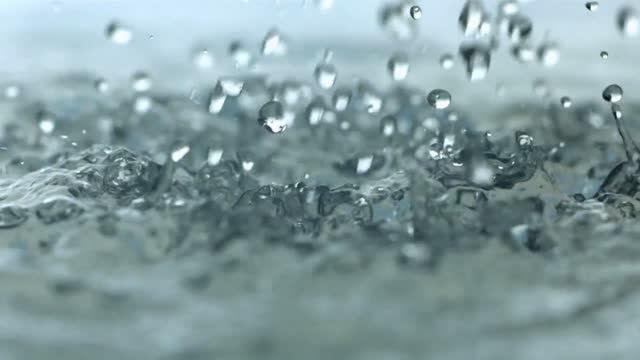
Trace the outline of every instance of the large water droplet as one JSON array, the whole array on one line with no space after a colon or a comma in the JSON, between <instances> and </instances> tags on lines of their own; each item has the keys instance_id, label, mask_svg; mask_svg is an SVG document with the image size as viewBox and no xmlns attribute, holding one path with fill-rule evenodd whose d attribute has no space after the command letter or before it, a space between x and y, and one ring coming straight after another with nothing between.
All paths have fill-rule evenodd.
<instances>
[{"instance_id":1,"label":"large water droplet","mask_svg":"<svg viewBox=\"0 0 640 360\"><path fill-rule=\"evenodd\" d=\"M106 28L106 35L109 40L115 44L121 45L128 44L132 39L132 32L126 27L119 23L114 21L108 24Z\"/></svg>"},{"instance_id":2,"label":"large water droplet","mask_svg":"<svg viewBox=\"0 0 640 360\"><path fill-rule=\"evenodd\" d=\"M441 89L435 89L430 92L427 96L427 102L433 107L437 109L445 109L450 105L451 101L451 96L449 92L445 90Z\"/></svg>"},{"instance_id":3,"label":"large water droplet","mask_svg":"<svg viewBox=\"0 0 640 360\"><path fill-rule=\"evenodd\" d=\"M407 54L403 52L399 52L392 55L387 64L388 70L393 80L397 81L401 81L405 79L408 74L409 70L409 59Z\"/></svg>"},{"instance_id":4,"label":"large water droplet","mask_svg":"<svg viewBox=\"0 0 640 360\"><path fill-rule=\"evenodd\" d=\"M284 132L287 128L287 121L284 115L284 111L283 107L281 103L277 101L269 101L262 106L259 111L258 123L273 134L278 134Z\"/></svg>"},{"instance_id":5,"label":"large water droplet","mask_svg":"<svg viewBox=\"0 0 640 360\"><path fill-rule=\"evenodd\" d=\"M634 8L626 6L620 9L617 15L617 25L620 31L624 36L629 37L633 37L637 35L639 31L640 27L640 20Z\"/></svg>"},{"instance_id":6,"label":"large water droplet","mask_svg":"<svg viewBox=\"0 0 640 360\"><path fill-rule=\"evenodd\" d=\"M603 99L608 102L611 103L616 103L621 101L623 97L623 90L619 85L615 84L611 84L605 88L602 94Z\"/></svg>"},{"instance_id":7,"label":"large water droplet","mask_svg":"<svg viewBox=\"0 0 640 360\"><path fill-rule=\"evenodd\" d=\"M597 10L599 5L600 4L596 1L588 1L590 2L586 2L585 6L587 10L592 11L592 12Z\"/></svg>"},{"instance_id":8,"label":"large water droplet","mask_svg":"<svg viewBox=\"0 0 640 360\"><path fill-rule=\"evenodd\" d=\"M415 20L419 20L422 16L422 11L420 7L420 6L415 5L410 7L410 16Z\"/></svg>"},{"instance_id":9,"label":"large water droplet","mask_svg":"<svg viewBox=\"0 0 640 360\"><path fill-rule=\"evenodd\" d=\"M460 26L465 36L468 36L476 34L479 31L484 19L485 15L485 11L482 4L479 0L467 0L462 10L458 20Z\"/></svg>"}]
</instances>

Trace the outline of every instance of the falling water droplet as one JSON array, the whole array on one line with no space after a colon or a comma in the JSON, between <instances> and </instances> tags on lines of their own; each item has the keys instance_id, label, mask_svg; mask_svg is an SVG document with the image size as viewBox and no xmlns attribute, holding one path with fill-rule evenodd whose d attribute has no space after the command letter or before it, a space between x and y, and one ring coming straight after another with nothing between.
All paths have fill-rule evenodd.
<instances>
[{"instance_id":1,"label":"falling water droplet","mask_svg":"<svg viewBox=\"0 0 640 360\"><path fill-rule=\"evenodd\" d=\"M607 51L601 51L600 53L600 57L603 59L608 59L609 55Z\"/></svg>"},{"instance_id":2,"label":"falling water droplet","mask_svg":"<svg viewBox=\"0 0 640 360\"><path fill-rule=\"evenodd\" d=\"M465 36L468 36L476 34L479 31L484 19L485 15L485 11L483 7L481 2L477 0L467 0L462 10L458 20L460 26Z\"/></svg>"},{"instance_id":3,"label":"falling water droplet","mask_svg":"<svg viewBox=\"0 0 640 360\"><path fill-rule=\"evenodd\" d=\"M603 99L608 102L611 103L617 103L621 101L623 97L623 90L619 85L615 84L611 84L605 88L602 94Z\"/></svg>"},{"instance_id":4,"label":"falling water droplet","mask_svg":"<svg viewBox=\"0 0 640 360\"><path fill-rule=\"evenodd\" d=\"M109 84L106 79L102 78L99 78L94 81L94 87L97 91L101 93L105 93L108 92L110 87Z\"/></svg>"},{"instance_id":5,"label":"falling water droplet","mask_svg":"<svg viewBox=\"0 0 640 360\"><path fill-rule=\"evenodd\" d=\"M591 11L592 12L596 11L598 9L599 3L596 1L588 1L590 2L586 2L585 6L587 10Z\"/></svg>"},{"instance_id":6,"label":"falling water droplet","mask_svg":"<svg viewBox=\"0 0 640 360\"><path fill-rule=\"evenodd\" d=\"M253 60L251 53L247 50L241 42L235 41L230 44L228 52L234 64L237 68L245 68L250 66Z\"/></svg>"},{"instance_id":7,"label":"falling water droplet","mask_svg":"<svg viewBox=\"0 0 640 360\"><path fill-rule=\"evenodd\" d=\"M450 106L451 100L451 96L449 92L445 90L441 89L435 89L430 92L427 96L427 102L433 107L437 109L444 109Z\"/></svg>"},{"instance_id":8,"label":"falling water droplet","mask_svg":"<svg viewBox=\"0 0 640 360\"><path fill-rule=\"evenodd\" d=\"M337 70L333 64L322 62L317 65L314 72L314 76L317 83L322 89L329 89L333 87L336 81L337 77Z\"/></svg>"},{"instance_id":9,"label":"falling water droplet","mask_svg":"<svg viewBox=\"0 0 640 360\"><path fill-rule=\"evenodd\" d=\"M388 61L387 66L389 72L391 76L394 81L400 81L404 80L407 76L409 71L409 59L407 54L403 52L399 52L392 55Z\"/></svg>"},{"instance_id":10,"label":"falling water droplet","mask_svg":"<svg viewBox=\"0 0 640 360\"><path fill-rule=\"evenodd\" d=\"M415 5L410 7L410 16L415 20L419 20L422 16L422 11L420 7L420 6Z\"/></svg>"},{"instance_id":11,"label":"falling water droplet","mask_svg":"<svg viewBox=\"0 0 640 360\"><path fill-rule=\"evenodd\" d=\"M637 35L640 29L640 20L634 8L626 6L620 9L617 15L617 23L619 30L624 36L629 37L633 37Z\"/></svg>"},{"instance_id":12,"label":"falling water droplet","mask_svg":"<svg viewBox=\"0 0 640 360\"><path fill-rule=\"evenodd\" d=\"M4 94L5 98L10 99L14 99L20 96L22 92L22 90L19 85L13 84L11 84L6 86L4 90Z\"/></svg>"},{"instance_id":13,"label":"falling water droplet","mask_svg":"<svg viewBox=\"0 0 640 360\"><path fill-rule=\"evenodd\" d=\"M133 90L137 92L145 92L150 90L152 86L152 81L150 76L146 72L140 71L132 74L131 85Z\"/></svg>"},{"instance_id":14,"label":"falling water droplet","mask_svg":"<svg viewBox=\"0 0 640 360\"><path fill-rule=\"evenodd\" d=\"M208 69L214 66L214 59L211 53L206 49L199 49L194 52L192 56L192 60L195 66L200 69Z\"/></svg>"},{"instance_id":15,"label":"falling water droplet","mask_svg":"<svg viewBox=\"0 0 640 360\"><path fill-rule=\"evenodd\" d=\"M622 110L620 105L618 104L612 104L611 111L612 109L612 115L613 115L615 120L620 120L622 117Z\"/></svg>"},{"instance_id":16,"label":"falling water droplet","mask_svg":"<svg viewBox=\"0 0 640 360\"><path fill-rule=\"evenodd\" d=\"M467 75L470 81L476 81L483 80L486 76L489 70L491 56L489 48L480 44L473 43L469 44L462 44L460 47L460 53L465 62Z\"/></svg>"},{"instance_id":17,"label":"falling water droplet","mask_svg":"<svg viewBox=\"0 0 640 360\"><path fill-rule=\"evenodd\" d=\"M503 15L509 16L515 14L519 11L519 7L518 0L504 0L500 3L499 8L499 10L502 16Z\"/></svg>"},{"instance_id":18,"label":"falling water droplet","mask_svg":"<svg viewBox=\"0 0 640 360\"><path fill-rule=\"evenodd\" d=\"M352 95L351 90L344 88L338 88L334 93L332 99L334 109L338 112L344 111L349 105L351 101Z\"/></svg>"},{"instance_id":19,"label":"falling water droplet","mask_svg":"<svg viewBox=\"0 0 640 360\"><path fill-rule=\"evenodd\" d=\"M533 27L531 20L527 17L521 14L514 14L509 20L508 28L507 29L508 35L512 42L519 42L527 40L532 33Z\"/></svg>"},{"instance_id":20,"label":"falling water droplet","mask_svg":"<svg viewBox=\"0 0 640 360\"><path fill-rule=\"evenodd\" d=\"M536 57L536 52L532 46L526 43L518 44L513 46L512 50L512 54L517 61L524 63L528 63L534 61Z\"/></svg>"},{"instance_id":21,"label":"falling water droplet","mask_svg":"<svg viewBox=\"0 0 640 360\"><path fill-rule=\"evenodd\" d=\"M557 44L552 42L547 42L547 43L540 45L537 52L538 58L541 64L547 67L551 67L556 65L559 62L560 52Z\"/></svg>"},{"instance_id":22,"label":"falling water droplet","mask_svg":"<svg viewBox=\"0 0 640 360\"><path fill-rule=\"evenodd\" d=\"M561 106L564 108L570 108L572 105L572 100L571 98L567 96L562 96L560 100Z\"/></svg>"},{"instance_id":23,"label":"falling water droplet","mask_svg":"<svg viewBox=\"0 0 640 360\"><path fill-rule=\"evenodd\" d=\"M258 122L259 124L270 132L274 134L278 134L284 132L287 128L287 121L284 115L284 111L283 107L281 103L277 101L269 101L262 106L259 111Z\"/></svg>"},{"instance_id":24,"label":"falling water droplet","mask_svg":"<svg viewBox=\"0 0 640 360\"><path fill-rule=\"evenodd\" d=\"M179 162L181 160L189 153L191 149L189 145L183 145L185 144L177 146L171 152L171 160L175 163Z\"/></svg>"},{"instance_id":25,"label":"falling water droplet","mask_svg":"<svg viewBox=\"0 0 640 360\"><path fill-rule=\"evenodd\" d=\"M440 57L439 61L440 65L443 69L447 70L451 69L454 65L454 59L453 55L449 54L444 54Z\"/></svg>"},{"instance_id":26,"label":"falling water droplet","mask_svg":"<svg viewBox=\"0 0 640 360\"><path fill-rule=\"evenodd\" d=\"M215 166L219 164L222 158L224 152L222 149L216 148L210 148L208 152L207 160L207 164L211 166Z\"/></svg>"},{"instance_id":27,"label":"falling water droplet","mask_svg":"<svg viewBox=\"0 0 640 360\"><path fill-rule=\"evenodd\" d=\"M387 115L381 119L380 126L380 132L382 135L386 137L390 137L394 135L396 131L397 125L397 121L394 115Z\"/></svg>"},{"instance_id":28,"label":"falling water droplet","mask_svg":"<svg viewBox=\"0 0 640 360\"><path fill-rule=\"evenodd\" d=\"M281 56L286 54L288 47L286 41L277 29L271 29L265 36L262 43L262 54L266 56Z\"/></svg>"},{"instance_id":29,"label":"falling water droplet","mask_svg":"<svg viewBox=\"0 0 640 360\"><path fill-rule=\"evenodd\" d=\"M119 23L114 21L108 24L106 30L106 35L109 40L115 44L121 45L128 44L132 39L132 32L126 27Z\"/></svg>"},{"instance_id":30,"label":"falling water droplet","mask_svg":"<svg viewBox=\"0 0 640 360\"><path fill-rule=\"evenodd\" d=\"M148 112L152 108L153 104L153 100L149 96L141 95L142 96L137 96L134 100L133 107L135 112L139 114L144 114Z\"/></svg>"},{"instance_id":31,"label":"falling water droplet","mask_svg":"<svg viewBox=\"0 0 640 360\"><path fill-rule=\"evenodd\" d=\"M50 113L46 111L42 111L38 113L37 120L39 129L45 134L50 134L55 130L56 124L54 116Z\"/></svg>"}]
</instances>

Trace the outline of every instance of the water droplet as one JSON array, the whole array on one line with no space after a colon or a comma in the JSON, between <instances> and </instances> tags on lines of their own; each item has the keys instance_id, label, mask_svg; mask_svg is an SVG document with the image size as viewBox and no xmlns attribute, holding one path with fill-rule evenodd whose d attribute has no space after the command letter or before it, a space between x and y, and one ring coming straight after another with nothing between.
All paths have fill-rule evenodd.
<instances>
[{"instance_id":1,"label":"water droplet","mask_svg":"<svg viewBox=\"0 0 640 360\"><path fill-rule=\"evenodd\" d=\"M439 61L440 65L443 69L447 70L451 69L454 65L454 59L453 55L449 54L444 54L440 57Z\"/></svg>"},{"instance_id":2,"label":"water droplet","mask_svg":"<svg viewBox=\"0 0 640 360\"><path fill-rule=\"evenodd\" d=\"M611 84L605 88L602 94L603 99L608 102L611 103L617 103L621 101L623 97L623 90L619 85L615 84Z\"/></svg>"},{"instance_id":3,"label":"water droplet","mask_svg":"<svg viewBox=\"0 0 640 360\"><path fill-rule=\"evenodd\" d=\"M600 57L603 59L608 59L609 55L607 51L601 51L600 53Z\"/></svg>"},{"instance_id":4,"label":"water droplet","mask_svg":"<svg viewBox=\"0 0 640 360\"><path fill-rule=\"evenodd\" d=\"M396 131L397 125L397 121L394 115L387 115L381 119L380 126L380 132L382 135L386 137L390 137L394 135Z\"/></svg>"},{"instance_id":5,"label":"water droplet","mask_svg":"<svg viewBox=\"0 0 640 360\"><path fill-rule=\"evenodd\" d=\"M137 96L134 100L133 107L135 112L139 114L144 114L148 112L152 107L153 105L153 101L150 97L146 96Z\"/></svg>"},{"instance_id":6,"label":"water droplet","mask_svg":"<svg viewBox=\"0 0 640 360\"><path fill-rule=\"evenodd\" d=\"M537 52L540 63L547 67L551 67L556 65L558 63L560 55L559 49L556 43L549 42L544 44L540 45Z\"/></svg>"},{"instance_id":7,"label":"water droplet","mask_svg":"<svg viewBox=\"0 0 640 360\"><path fill-rule=\"evenodd\" d=\"M460 47L460 53L464 60L466 65L467 78L471 81L476 81L483 80L488 73L491 59L490 49L482 44L473 43L469 44L462 44Z\"/></svg>"},{"instance_id":8,"label":"water droplet","mask_svg":"<svg viewBox=\"0 0 640 360\"><path fill-rule=\"evenodd\" d=\"M103 78L99 78L94 81L94 87L98 92L103 93L108 92L110 87L108 82Z\"/></svg>"},{"instance_id":9,"label":"water droplet","mask_svg":"<svg viewBox=\"0 0 640 360\"><path fill-rule=\"evenodd\" d=\"M404 41L412 39L416 36L418 29L415 22L411 18L406 16L408 10L405 4L399 3L389 4L381 8L380 17L380 23L383 29L393 37L393 38Z\"/></svg>"},{"instance_id":10,"label":"water droplet","mask_svg":"<svg viewBox=\"0 0 640 360\"><path fill-rule=\"evenodd\" d=\"M253 60L251 53L247 50L241 42L235 41L230 44L229 49L229 54L233 61L235 66L238 68L245 68L250 66Z\"/></svg>"},{"instance_id":11,"label":"water droplet","mask_svg":"<svg viewBox=\"0 0 640 360\"><path fill-rule=\"evenodd\" d=\"M368 155L363 157L358 158L356 168L356 172L358 175L362 175L367 173L371 169L374 158L374 156L372 155Z\"/></svg>"},{"instance_id":12,"label":"water droplet","mask_svg":"<svg viewBox=\"0 0 640 360\"><path fill-rule=\"evenodd\" d=\"M512 42L519 42L527 40L532 33L533 27L531 20L527 17L521 14L514 14L509 20L508 28L507 29L508 35Z\"/></svg>"},{"instance_id":13,"label":"water droplet","mask_svg":"<svg viewBox=\"0 0 640 360\"><path fill-rule=\"evenodd\" d=\"M210 52L206 49L200 49L193 52L192 60L195 66L200 69L208 69L214 66L214 58Z\"/></svg>"},{"instance_id":14,"label":"water droplet","mask_svg":"<svg viewBox=\"0 0 640 360\"><path fill-rule=\"evenodd\" d=\"M524 63L528 63L534 61L536 57L536 52L532 46L526 43L518 44L512 47L512 54L517 61Z\"/></svg>"},{"instance_id":15,"label":"water droplet","mask_svg":"<svg viewBox=\"0 0 640 360\"><path fill-rule=\"evenodd\" d=\"M543 98L549 95L550 91L549 87L546 81L542 79L536 79L533 83L533 90L536 95L542 98Z\"/></svg>"},{"instance_id":16,"label":"water droplet","mask_svg":"<svg viewBox=\"0 0 640 360\"><path fill-rule=\"evenodd\" d=\"M529 147L533 146L534 142L533 137L523 132L519 131L517 132L516 133L516 140L517 144L521 147Z\"/></svg>"},{"instance_id":17,"label":"water droplet","mask_svg":"<svg viewBox=\"0 0 640 360\"><path fill-rule=\"evenodd\" d=\"M189 145L186 145L182 144L174 148L171 152L171 160L176 163L183 159L190 151L191 149Z\"/></svg>"},{"instance_id":18,"label":"water droplet","mask_svg":"<svg viewBox=\"0 0 640 360\"><path fill-rule=\"evenodd\" d=\"M109 40L115 44L121 45L128 44L132 39L132 32L126 27L119 23L115 21L108 24L106 30L106 35Z\"/></svg>"},{"instance_id":19,"label":"water droplet","mask_svg":"<svg viewBox=\"0 0 640 360\"><path fill-rule=\"evenodd\" d=\"M585 6L587 10L591 11L592 12L597 10L599 5L600 4L596 1L588 1L590 2L586 2Z\"/></svg>"},{"instance_id":20,"label":"water droplet","mask_svg":"<svg viewBox=\"0 0 640 360\"><path fill-rule=\"evenodd\" d=\"M332 98L333 102L333 106L336 111L340 112L344 111L348 107L351 101L352 95L351 90L344 88L340 88L335 91Z\"/></svg>"},{"instance_id":21,"label":"water droplet","mask_svg":"<svg viewBox=\"0 0 640 360\"><path fill-rule=\"evenodd\" d=\"M626 37L633 37L637 35L639 31L640 27L640 20L634 8L626 6L620 9L617 16L617 23L619 31Z\"/></svg>"},{"instance_id":22,"label":"water droplet","mask_svg":"<svg viewBox=\"0 0 640 360\"><path fill-rule=\"evenodd\" d=\"M39 129L45 134L51 134L55 130L56 124L54 116L50 113L46 111L42 111L38 113L37 120Z\"/></svg>"},{"instance_id":23,"label":"water droplet","mask_svg":"<svg viewBox=\"0 0 640 360\"><path fill-rule=\"evenodd\" d=\"M564 108L570 108L572 105L572 100L571 98L567 96L562 96L560 100L561 106Z\"/></svg>"},{"instance_id":24,"label":"water droplet","mask_svg":"<svg viewBox=\"0 0 640 360\"><path fill-rule=\"evenodd\" d=\"M211 166L215 166L219 164L222 158L224 152L222 149L214 148L210 148L208 152L207 160L207 164Z\"/></svg>"},{"instance_id":25,"label":"water droplet","mask_svg":"<svg viewBox=\"0 0 640 360\"><path fill-rule=\"evenodd\" d=\"M485 11L482 4L479 0L467 0L462 10L458 20L460 26L465 36L470 36L475 34L479 31L484 19L485 15Z\"/></svg>"},{"instance_id":26,"label":"water droplet","mask_svg":"<svg viewBox=\"0 0 640 360\"><path fill-rule=\"evenodd\" d=\"M14 99L20 96L22 92L22 91L21 87L15 84L11 84L6 86L4 90L4 94L5 98L10 99Z\"/></svg>"},{"instance_id":27,"label":"water droplet","mask_svg":"<svg viewBox=\"0 0 640 360\"><path fill-rule=\"evenodd\" d=\"M258 123L269 131L274 134L278 134L284 132L287 128L287 120L285 119L283 106L280 102L276 101L269 101L262 106L259 111Z\"/></svg>"},{"instance_id":28,"label":"water droplet","mask_svg":"<svg viewBox=\"0 0 640 360\"><path fill-rule=\"evenodd\" d=\"M150 76L146 72L140 71L133 74L131 81L131 85L133 90L137 92L145 92L150 90L152 86L152 81Z\"/></svg>"},{"instance_id":29,"label":"water droplet","mask_svg":"<svg viewBox=\"0 0 640 360\"><path fill-rule=\"evenodd\" d=\"M619 120L622 119L622 115L623 117L621 106L618 104L612 104L611 111L612 109L612 115L613 115L615 120Z\"/></svg>"},{"instance_id":30,"label":"water droplet","mask_svg":"<svg viewBox=\"0 0 640 360\"><path fill-rule=\"evenodd\" d=\"M288 48L285 40L277 29L271 29L265 36L262 43L262 54L266 56L281 56L286 54Z\"/></svg>"},{"instance_id":31,"label":"water droplet","mask_svg":"<svg viewBox=\"0 0 640 360\"><path fill-rule=\"evenodd\" d=\"M518 0L504 0L500 3L499 7L500 13L503 15L509 16L515 14L519 11L519 7Z\"/></svg>"},{"instance_id":32,"label":"water droplet","mask_svg":"<svg viewBox=\"0 0 640 360\"><path fill-rule=\"evenodd\" d=\"M444 109L450 106L451 100L451 96L449 92L445 90L441 89L435 89L430 92L427 96L427 102L433 107L437 109Z\"/></svg>"},{"instance_id":33,"label":"water droplet","mask_svg":"<svg viewBox=\"0 0 640 360\"><path fill-rule=\"evenodd\" d=\"M387 66L389 72L393 80L397 81L401 81L405 79L409 71L409 59L407 54L403 52L399 52L392 55L388 61Z\"/></svg>"},{"instance_id":34,"label":"water droplet","mask_svg":"<svg viewBox=\"0 0 640 360\"><path fill-rule=\"evenodd\" d=\"M422 11L420 7L420 6L415 5L410 7L410 16L415 20L419 20L422 16Z\"/></svg>"},{"instance_id":35,"label":"water droplet","mask_svg":"<svg viewBox=\"0 0 640 360\"><path fill-rule=\"evenodd\" d=\"M318 64L314 72L315 79L318 85L323 89L329 89L334 86L337 78L337 72L336 68L332 64L323 62Z\"/></svg>"}]
</instances>

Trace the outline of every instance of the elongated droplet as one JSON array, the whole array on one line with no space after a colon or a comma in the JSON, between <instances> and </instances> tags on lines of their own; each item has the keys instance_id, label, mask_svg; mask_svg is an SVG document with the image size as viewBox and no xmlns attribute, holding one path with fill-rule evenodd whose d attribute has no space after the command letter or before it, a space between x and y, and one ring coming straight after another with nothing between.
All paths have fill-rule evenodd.
<instances>
[{"instance_id":1,"label":"elongated droplet","mask_svg":"<svg viewBox=\"0 0 640 360\"><path fill-rule=\"evenodd\" d=\"M611 103L617 103L621 101L623 97L623 91L622 89L619 85L615 84L611 84L605 88L602 94L603 99L608 102Z\"/></svg>"},{"instance_id":2,"label":"elongated droplet","mask_svg":"<svg viewBox=\"0 0 640 360\"><path fill-rule=\"evenodd\" d=\"M422 11L420 7L416 5L410 7L410 16L415 20L419 20L422 16Z\"/></svg>"},{"instance_id":3,"label":"elongated droplet","mask_svg":"<svg viewBox=\"0 0 640 360\"><path fill-rule=\"evenodd\" d=\"M617 16L617 25L619 30L624 36L628 37L632 37L637 36L640 29L640 20L634 8L626 6L620 9Z\"/></svg>"}]
</instances>

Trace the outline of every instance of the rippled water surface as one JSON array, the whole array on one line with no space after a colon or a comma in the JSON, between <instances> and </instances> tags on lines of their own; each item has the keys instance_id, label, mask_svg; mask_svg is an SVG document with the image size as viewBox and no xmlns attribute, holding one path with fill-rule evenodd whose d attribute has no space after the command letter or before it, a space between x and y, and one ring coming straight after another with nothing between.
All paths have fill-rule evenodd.
<instances>
[{"instance_id":1,"label":"rippled water surface","mask_svg":"<svg viewBox=\"0 0 640 360\"><path fill-rule=\"evenodd\" d=\"M0 13L7 15L0 47L9 56L0 86L0 360L59 359L491 359L637 359L640 330L640 225L640 161L637 88L633 75L640 22L634 5L615 1L455 1L430 4L426 1L223 1L217 6L158 0L156 20L150 2L29 1L0 4Z\"/></svg>"}]
</instances>

